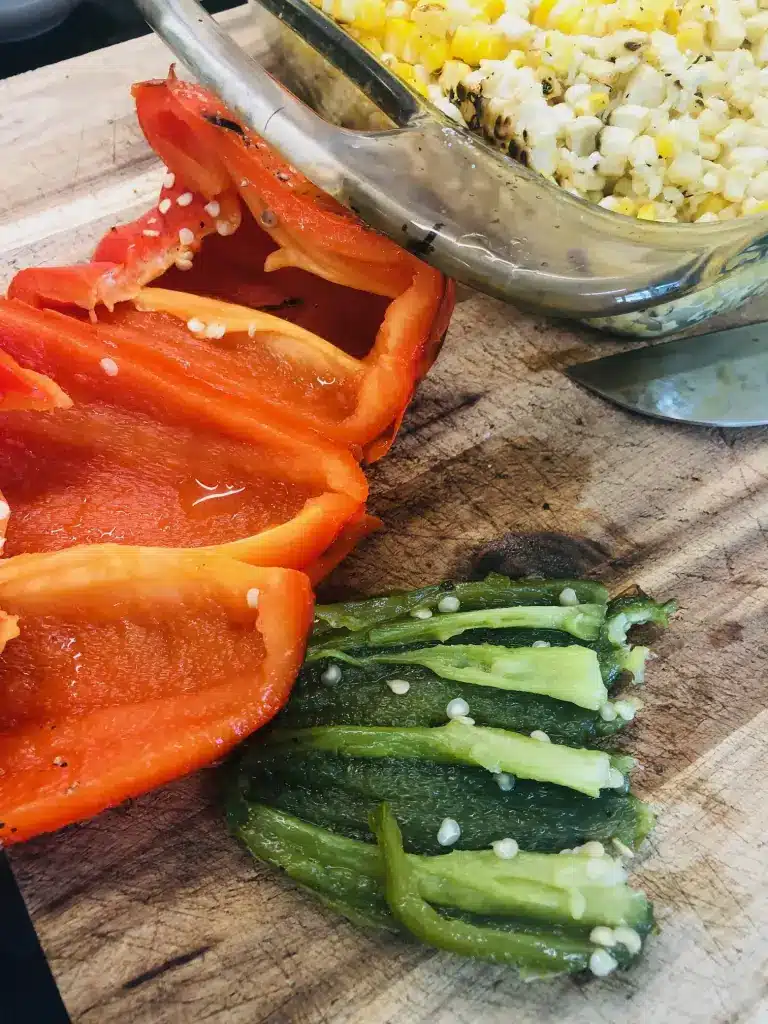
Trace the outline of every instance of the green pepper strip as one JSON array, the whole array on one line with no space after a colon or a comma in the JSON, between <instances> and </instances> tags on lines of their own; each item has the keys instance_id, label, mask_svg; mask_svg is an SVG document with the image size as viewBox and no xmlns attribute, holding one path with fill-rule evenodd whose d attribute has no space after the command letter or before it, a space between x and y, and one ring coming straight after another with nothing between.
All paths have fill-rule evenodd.
<instances>
[{"instance_id":1,"label":"green pepper strip","mask_svg":"<svg viewBox=\"0 0 768 1024\"><path fill-rule=\"evenodd\" d=\"M498 963L508 963L529 968L575 972L587 970L594 945L557 935L535 934L518 931L503 931L477 926L438 914L419 894L417 880L403 849L400 830L394 817L386 804L382 804L372 816L371 827L375 834L384 860L386 898L393 916L418 939L437 948Z\"/></svg>"}]
</instances>

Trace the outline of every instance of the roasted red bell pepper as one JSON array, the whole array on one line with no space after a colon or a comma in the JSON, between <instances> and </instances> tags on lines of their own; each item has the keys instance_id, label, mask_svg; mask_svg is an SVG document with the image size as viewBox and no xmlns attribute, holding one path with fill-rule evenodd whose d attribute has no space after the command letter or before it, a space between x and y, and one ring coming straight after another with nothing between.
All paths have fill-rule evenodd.
<instances>
[{"instance_id":1,"label":"roasted red bell pepper","mask_svg":"<svg viewBox=\"0 0 768 1024\"><path fill-rule=\"evenodd\" d=\"M134 223L110 231L87 266L22 270L12 282L9 294L29 304L72 312L73 306L93 313L102 329L148 330L158 362L173 360L177 381L193 389L227 389L233 409L246 404L253 414L287 431L318 435L373 460L388 450L416 383L433 362L453 307L453 286L436 271L371 230L281 160L255 134L241 127L211 94L172 75L167 79L134 86L139 120L149 141L170 168L157 207ZM196 356L187 366L179 353L192 345Z\"/></svg>"},{"instance_id":2,"label":"roasted red bell pepper","mask_svg":"<svg viewBox=\"0 0 768 1024\"><path fill-rule=\"evenodd\" d=\"M21 366L9 355L0 349L0 413L28 410L44 411L59 408L69 408L72 404L71 400L53 380Z\"/></svg>"},{"instance_id":3,"label":"roasted red bell pepper","mask_svg":"<svg viewBox=\"0 0 768 1024\"><path fill-rule=\"evenodd\" d=\"M50 310L38 310L16 300L0 301L0 347L57 380L75 400L74 406L45 416L32 412L8 413L0 433L0 484L15 513L8 528L7 554L53 550L73 544L107 541L164 546L226 546L229 552L249 562L301 568L315 561L338 537L348 520L359 515L368 490L363 474L349 452L324 440L273 427L226 391L226 352L221 353L219 376L194 388L178 369L179 363L191 364L202 344L176 328L180 340L171 354L165 355L176 338L161 325L157 352L156 335L133 324L102 321L94 325Z\"/></svg>"},{"instance_id":4,"label":"roasted red bell pepper","mask_svg":"<svg viewBox=\"0 0 768 1024\"><path fill-rule=\"evenodd\" d=\"M256 568L219 554L93 544L49 554L24 555L0 561L0 644L8 640L0 660L0 766L0 842L14 843L89 816L225 755L235 744L274 715L285 701L302 660L313 607L310 583L305 575L291 570Z\"/></svg>"}]
</instances>

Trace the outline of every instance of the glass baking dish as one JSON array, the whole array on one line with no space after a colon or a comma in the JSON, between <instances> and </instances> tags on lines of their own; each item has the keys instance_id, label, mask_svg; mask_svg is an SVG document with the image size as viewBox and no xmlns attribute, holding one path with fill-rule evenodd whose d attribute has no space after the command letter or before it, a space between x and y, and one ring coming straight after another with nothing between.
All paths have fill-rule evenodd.
<instances>
[{"instance_id":1,"label":"glass baking dish","mask_svg":"<svg viewBox=\"0 0 768 1024\"><path fill-rule=\"evenodd\" d=\"M650 338L678 332L732 309L768 288L768 213L711 224L674 224L643 221L613 213L573 195L492 148L411 90L329 18L305 0L249 0L254 32L246 45L252 60L205 13L196 0L135 0L153 26L205 84L302 172L373 226L462 283L529 308L581 321L604 331Z\"/></svg>"}]
</instances>

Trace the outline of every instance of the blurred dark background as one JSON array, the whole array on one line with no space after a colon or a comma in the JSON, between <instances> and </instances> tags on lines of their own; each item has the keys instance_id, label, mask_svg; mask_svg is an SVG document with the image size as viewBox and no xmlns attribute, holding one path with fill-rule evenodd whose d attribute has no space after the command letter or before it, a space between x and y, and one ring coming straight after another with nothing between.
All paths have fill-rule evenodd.
<instances>
[{"instance_id":1,"label":"blurred dark background","mask_svg":"<svg viewBox=\"0 0 768 1024\"><path fill-rule=\"evenodd\" d=\"M136 10L131 0L84 0L62 24L42 36L21 42L0 44L0 79L8 77L133 38L146 33L148 29L140 14ZM204 7L213 14L239 5L244 0L204 0Z\"/></svg>"}]
</instances>

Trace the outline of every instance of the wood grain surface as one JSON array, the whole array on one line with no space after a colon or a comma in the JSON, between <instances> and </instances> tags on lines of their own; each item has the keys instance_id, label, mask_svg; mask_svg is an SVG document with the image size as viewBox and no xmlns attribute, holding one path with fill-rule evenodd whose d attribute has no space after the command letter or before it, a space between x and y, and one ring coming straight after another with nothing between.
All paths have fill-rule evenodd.
<instances>
[{"instance_id":1,"label":"wood grain surface","mask_svg":"<svg viewBox=\"0 0 768 1024\"><path fill-rule=\"evenodd\" d=\"M371 471L372 505L388 525L335 574L329 589L367 592L430 581L486 566L510 571L593 572L617 587L635 581L661 598L676 595L683 605L651 669L645 710L628 735L640 759L636 787L659 807L661 818L637 877L656 900L662 927L639 968L599 983L522 984L509 969L462 960L356 930L265 867L256 867L226 834L217 804L215 771L200 773L87 823L13 850L12 861L69 1010L77 1024L327 1024L551 1024L764 1024L768 1019L768 654L768 432L695 429L652 422L613 408L568 382L561 367L611 350L607 341L474 295L459 306L441 359L419 391L393 453ZM105 228L145 207L154 197L162 173L135 125L129 91L133 79L164 74L169 56L157 40L143 39L0 84L0 284L20 265L84 258ZM224 18L241 40L252 35L243 11ZM768 315L753 305L741 319Z\"/></svg>"}]
</instances>

